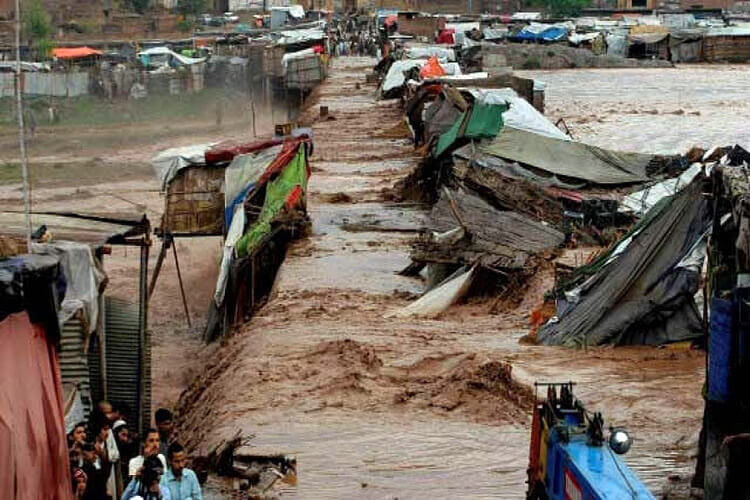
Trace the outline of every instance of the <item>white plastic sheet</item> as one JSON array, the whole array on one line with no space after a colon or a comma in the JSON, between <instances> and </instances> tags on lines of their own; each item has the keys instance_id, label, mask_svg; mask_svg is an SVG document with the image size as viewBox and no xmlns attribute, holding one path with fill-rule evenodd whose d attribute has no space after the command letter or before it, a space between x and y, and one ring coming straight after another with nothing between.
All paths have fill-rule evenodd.
<instances>
[{"instance_id":1,"label":"white plastic sheet","mask_svg":"<svg viewBox=\"0 0 750 500\"><path fill-rule=\"evenodd\" d=\"M406 81L404 73L414 68L421 68L428 61L424 59L419 60L412 59L408 60L394 61L384 79L382 88L383 92L398 88L404 85Z\"/></svg>"},{"instance_id":2,"label":"white plastic sheet","mask_svg":"<svg viewBox=\"0 0 750 500\"><path fill-rule=\"evenodd\" d=\"M702 172L702 164L696 163L684 171L680 176L666 180L625 196L618 211L623 212L633 213L638 216L642 216L646 213L663 198L674 195L692 182L694 178Z\"/></svg>"},{"instance_id":3,"label":"white plastic sheet","mask_svg":"<svg viewBox=\"0 0 750 500\"><path fill-rule=\"evenodd\" d=\"M65 294L62 299L58 313L60 325L61 325L81 309L85 312L89 332L96 331L99 313L99 288L106 278L105 273L98 268L89 245L81 243L66 241L56 241L52 243L32 243L32 251L36 254L58 256L66 284Z\"/></svg>"},{"instance_id":4,"label":"white plastic sheet","mask_svg":"<svg viewBox=\"0 0 750 500\"><path fill-rule=\"evenodd\" d=\"M455 51L452 49L439 46L420 46L416 47L409 47L405 49L404 54L408 59L428 59L432 57L437 57L440 62L452 62L456 60Z\"/></svg>"},{"instance_id":5,"label":"white plastic sheet","mask_svg":"<svg viewBox=\"0 0 750 500\"><path fill-rule=\"evenodd\" d=\"M183 65L190 65L205 62L207 58L195 58L184 56L171 50L165 46L160 46L147 49L142 51L137 54L138 58L144 55L153 56L170 55Z\"/></svg>"},{"instance_id":6,"label":"white plastic sheet","mask_svg":"<svg viewBox=\"0 0 750 500\"><path fill-rule=\"evenodd\" d=\"M510 109L503 114L503 119L505 126L520 129L558 139L570 140L570 138L538 111L527 101L519 96L514 90L509 88L497 89L468 88L463 90L468 90L474 98L486 104L502 104L506 102L510 103Z\"/></svg>"},{"instance_id":7,"label":"white plastic sheet","mask_svg":"<svg viewBox=\"0 0 750 500\"><path fill-rule=\"evenodd\" d=\"M156 175L160 182L161 190L164 192L173 178L175 177L180 170L188 166L201 165L205 164L205 152L212 147L215 143L205 143L200 144L168 149L161 152L152 158L151 162Z\"/></svg>"},{"instance_id":8,"label":"white plastic sheet","mask_svg":"<svg viewBox=\"0 0 750 500\"><path fill-rule=\"evenodd\" d=\"M466 272L444 282L436 288L430 291L417 300L402 309L387 315L386 317L401 317L418 316L427 317L434 316L444 311L463 297L468 291L474 278L476 270L476 265Z\"/></svg>"}]
</instances>

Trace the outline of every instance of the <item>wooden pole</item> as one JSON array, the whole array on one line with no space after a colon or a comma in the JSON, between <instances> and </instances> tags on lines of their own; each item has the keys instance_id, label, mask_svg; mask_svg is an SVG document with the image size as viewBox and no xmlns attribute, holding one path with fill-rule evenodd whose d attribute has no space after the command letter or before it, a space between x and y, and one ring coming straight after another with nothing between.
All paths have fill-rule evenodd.
<instances>
[{"instance_id":1,"label":"wooden pole","mask_svg":"<svg viewBox=\"0 0 750 500\"><path fill-rule=\"evenodd\" d=\"M154 271L148 290L148 296L149 300L154 291L159 274L171 240L171 234L165 234L163 238L162 244L157 260Z\"/></svg>"},{"instance_id":2,"label":"wooden pole","mask_svg":"<svg viewBox=\"0 0 750 500\"><path fill-rule=\"evenodd\" d=\"M20 0L15 0L15 18L16 72L15 78L16 84L16 97L18 121L19 133L19 141L20 155L23 183L24 210L25 216L27 251L31 254L31 233L30 202L28 172L28 161L25 142L25 128L23 112L22 91L22 76L20 46L21 38L21 21Z\"/></svg>"},{"instance_id":3,"label":"wooden pole","mask_svg":"<svg viewBox=\"0 0 750 500\"><path fill-rule=\"evenodd\" d=\"M190 318L189 311L181 275L176 247L176 244L173 240L172 246L175 262L180 290L183 304L187 320L188 325L190 328L192 327Z\"/></svg>"}]
</instances>

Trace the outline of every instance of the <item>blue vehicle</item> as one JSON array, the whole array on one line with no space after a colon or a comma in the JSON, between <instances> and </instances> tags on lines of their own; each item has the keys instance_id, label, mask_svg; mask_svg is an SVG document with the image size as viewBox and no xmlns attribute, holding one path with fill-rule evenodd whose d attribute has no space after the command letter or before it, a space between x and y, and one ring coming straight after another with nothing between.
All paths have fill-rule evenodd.
<instances>
[{"instance_id":1,"label":"blue vehicle","mask_svg":"<svg viewBox=\"0 0 750 500\"><path fill-rule=\"evenodd\" d=\"M542 400L536 398L533 416L529 459L527 500L609 500L632 499L642 500L655 498L628 467L620 456L628 451L632 443L630 436L622 429L611 428L608 443L604 440L603 420L600 413L589 414L573 394L573 382L561 383L535 383L535 389L547 388L547 398Z\"/></svg>"}]
</instances>

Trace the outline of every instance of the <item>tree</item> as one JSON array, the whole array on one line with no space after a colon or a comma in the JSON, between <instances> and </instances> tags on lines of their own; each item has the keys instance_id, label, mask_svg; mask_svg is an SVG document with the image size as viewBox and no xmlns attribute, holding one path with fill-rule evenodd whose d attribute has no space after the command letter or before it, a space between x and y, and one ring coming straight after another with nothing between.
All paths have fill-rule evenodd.
<instances>
[{"instance_id":1,"label":"tree","mask_svg":"<svg viewBox=\"0 0 750 500\"><path fill-rule=\"evenodd\" d=\"M145 12L149 5L149 0L128 0L128 4L130 8L136 12L141 14Z\"/></svg>"},{"instance_id":2,"label":"tree","mask_svg":"<svg viewBox=\"0 0 750 500\"><path fill-rule=\"evenodd\" d=\"M178 0L177 7L178 11L182 14L187 15L197 15L205 11L206 7L206 0Z\"/></svg>"},{"instance_id":3,"label":"tree","mask_svg":"<svg viewBox=\"0 0 750 500\"><path fill-rule=\"evenodd\" d=\"M46 56L51 48L51 37L53 33L53 27L51 21L51 17L44 7L42 0L28 0L22 4L22 22L24 35L29 41L29 46L36 48L38 50L40 58Z\"/></svg>"}]
</instances>

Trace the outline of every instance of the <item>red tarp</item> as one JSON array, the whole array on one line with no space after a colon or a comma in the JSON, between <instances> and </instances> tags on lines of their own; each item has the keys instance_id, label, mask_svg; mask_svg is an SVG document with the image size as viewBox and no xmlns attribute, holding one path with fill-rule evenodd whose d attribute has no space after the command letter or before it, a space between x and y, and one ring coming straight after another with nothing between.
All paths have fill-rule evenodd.
<instances>
[{"instance_id":1,"label":"red tarp","mask_svg":"<svg viewBox=\"0 0 750 500\"><path fill-rule=\"evenodd\" d=\"M54 345L48 342L43 326L31 323L26 311L8 315L0 324L0 423L0 498L22 500L51 499L68 499L72 497L67 446L64 425L62 390L58 360Z\"/></svg>"},{"instance_id":2,"label":"red tarp","mask_svg":"<svg viewBox=\"0 0 750 500\"><path fill-rule=\"evenodd\" d=\"M454 37L455 29L443 29L439 34L437 38L436 43L441 44L451 44L451 45L455 44Z\"/></svg>"},{"instance_id":3,"label":"red tarp","mask_svg":"<svg viewBox=\"0 0 750 500\"><path fill-rule=\"evenodd\" d=\"M207 165L216 165L221 163L230 162L236 155L246 154L265 149L282 143L281 139L265 139L247 143L241 144L234 142L223 142L209 149L205 153L205 161Z\"/></svg>"},{"instance_id":4,"label":"red tarp","mask_svg":"<svg viewBox=\"0 0 750 500\"><path fill-rule=\"evenodd\" d=\"M303 143L309 143L310 141L309 137L305 135L295 138L285 140L283 145L282 150L266 169L257 182L257 186L261 186L270 180L274 175L282 170L288 165L297 153L299 149L299 145ZM311 174L311 169L308 161L306 167L308 179Z\"/></svg>"},{"instance_id":5,"label":"red tarp","mask_svg":"<svg viewBox=\"0 0 750 500\"><path fill-rule=\"evenodd\" d=\"M100 55L104 54L100 51L84 46L85 47L62 48L54 48L52 52L54 57L61 59L75 59L82 58L94 55Z\"/></svg>"}]
</instances>

